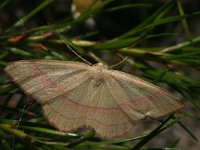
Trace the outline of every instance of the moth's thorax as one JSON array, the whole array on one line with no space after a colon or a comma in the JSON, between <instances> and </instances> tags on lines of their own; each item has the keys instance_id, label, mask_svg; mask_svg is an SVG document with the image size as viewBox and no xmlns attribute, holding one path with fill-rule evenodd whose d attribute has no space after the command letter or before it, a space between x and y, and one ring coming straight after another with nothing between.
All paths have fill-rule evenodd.
<instances>
[{"instance_id":1,"label":"moth's thorax","mask_svg":"<svg viewBox=\"0 0 200 150\"><path fill-rule=\"evenodd\" d=\"M103 81L104 73L104 72L107 68L107 66L102 64L103 63L96 63L98 64L94 64L89 70L91 74L92 78L92 82L95 87L96 87L100 86Z\"/></svg>"}]
</instances>

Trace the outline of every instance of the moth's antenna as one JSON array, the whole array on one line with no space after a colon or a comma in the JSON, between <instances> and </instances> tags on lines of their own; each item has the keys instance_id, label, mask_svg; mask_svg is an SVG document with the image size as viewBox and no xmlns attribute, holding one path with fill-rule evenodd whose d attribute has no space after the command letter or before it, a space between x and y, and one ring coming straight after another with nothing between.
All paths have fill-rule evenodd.
<instances>
[{"instance_id":1,"label":"moth's antenna","mask_svg":"<svg viewBox=\"0 0 200 150\"><path fill-rule=\"evenodd\" d=\"M72 52L78 57L85 62L90 65L93 65L91 63L82 57L71 48L69 43L67 43L71 41L66 42L66 38L59 34L58 35L59 37L63 42L69 49L71 52ZM73 44L72 42L71 44Z\"/></svg>"},{"instance_id":2,"label":"moth's antenna","mask_svg":"<svg viewBox=\"0 0 200 150\"><path fill-rule=\"evenodd\" d=\"M127 59L127 55L123 60L118 63L114 65L110 66L110 68L112 68L121 64Z\"/></svg>"},{"instance_id":3,"label":"moth's antenna","mask_svg":"<svg viewBox=\"0 0 200 150\"><path fill-rule=\"evenodd\" d=\"M68 43L65 43L68 48L78 57L82 60L90 65L93 65L91 63L82 57L71 48Z\"/></svg>"}]
</instances>

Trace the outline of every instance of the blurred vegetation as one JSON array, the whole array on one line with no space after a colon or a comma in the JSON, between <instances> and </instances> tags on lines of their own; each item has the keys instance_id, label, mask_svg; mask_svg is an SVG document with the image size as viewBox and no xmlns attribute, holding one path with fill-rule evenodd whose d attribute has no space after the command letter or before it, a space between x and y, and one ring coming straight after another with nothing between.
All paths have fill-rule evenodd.
<instances>
[{"instance_id":1,"label":"blurred vegetation","mask_svg":"<svg viewBox=\"0 0 200 150\"><path fill-rule=\"evenodd\" d=\"M164 87L180 96L192 110L199 112L200 106L200 82L199 78L200 60L200 32L199 28L200 4L194 0L188 1L176 0L160 1L156 0L149 1L145 0L137 1L125 0L127 1L113 0L107 0L95 1L77 17L74 19L70 9L71 5L71 1L57 0L32 1L18 0L1 0L0 5L0 70L1 68L0 80L0 149L10 150L13 149L28 149L48 150L53 149L57 150L78 149L142 149L146 150L155 149L146 145L163 131L177 124L187 132L189 139L198 140L185 123L180 120L182 118L189 118L191 122L195 122L199 123L199 119L196 115L186 111L178 115L178 117L169 117L156 128L152 131L143 135L122 140L108 141L95 137L95 133L93 130L85 134L59 132L55 129L47 124L43 117L40 105L30 100L4 73L3 69L9 62L24 59L48 59L72 61L83 61L69 49L73 49L78 55L92 63L102 62L110 66L119 62L125 59L120 68L146 80ZM178 148L179 139L173 143L156 149L176 150ZM134 140L135 144L128 144Z\"/></svg>"}]
</instances>

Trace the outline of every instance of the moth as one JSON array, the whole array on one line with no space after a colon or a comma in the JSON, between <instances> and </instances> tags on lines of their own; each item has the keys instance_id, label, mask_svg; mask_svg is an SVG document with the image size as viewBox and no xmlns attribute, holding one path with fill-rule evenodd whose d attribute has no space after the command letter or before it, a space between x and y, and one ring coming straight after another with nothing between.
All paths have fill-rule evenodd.
<instances>
[{"instance_id":1,"label":"moth","mask_svg":"<svg viewBox=\"0 0 200 150\"><path fill-rule=\"evenodd\" d=\"M5 68L5 72L10 76L13 81L19 85L26 94L31 96L42 105L43 114L50 124L54 126L58 129L66 132L74 130L81 127L90 127L95 129L97 135L104 138L111 139L125 136L131 131L136 123L147 116L152 118L156 118L171 114L181 109L184 105L180 99L161 88L122 71L112 70L108 69L105 65L98 63L91 66L87 64L79 62L47 60L23 60L11 63Z\"/></svg>"}]
</instances>

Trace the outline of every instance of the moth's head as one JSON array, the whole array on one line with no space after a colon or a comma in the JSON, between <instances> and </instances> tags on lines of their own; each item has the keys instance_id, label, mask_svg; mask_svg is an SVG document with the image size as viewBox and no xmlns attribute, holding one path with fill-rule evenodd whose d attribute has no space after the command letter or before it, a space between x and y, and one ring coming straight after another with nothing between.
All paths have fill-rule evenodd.
<instances>
[{"instance_id":1,"label":"moth's head","mask_svg":"<svg viewBox=\"0 0 200 150\"><path fill-rule=\"evenodd\" d=\"M107 69L108 67L102 63L98 63L91 66L94 67L101 69Z\"/></svg>"}]
</instances>

